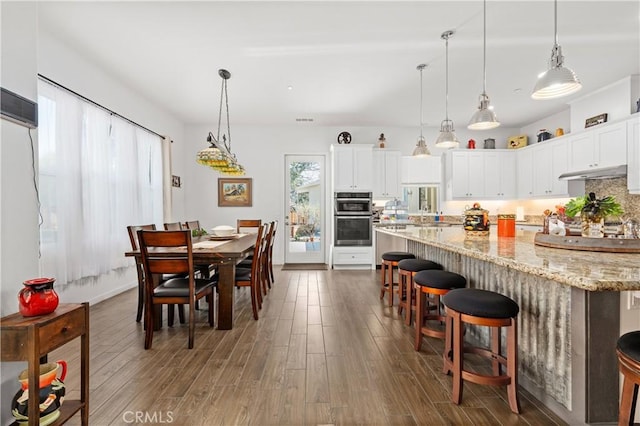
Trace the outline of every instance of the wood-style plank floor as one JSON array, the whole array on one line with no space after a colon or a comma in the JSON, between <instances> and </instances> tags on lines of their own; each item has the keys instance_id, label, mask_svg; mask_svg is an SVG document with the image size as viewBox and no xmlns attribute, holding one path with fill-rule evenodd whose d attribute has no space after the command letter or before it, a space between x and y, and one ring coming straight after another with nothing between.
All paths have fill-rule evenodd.
<instances>
[{"instance_id":1,"label":"wood-style plank floor","mask_svg":"<svg viewBox=\"0 0 640 426\"><path fill-rule=\"evenodd\" d=\"M152 350L143 350L143 326L135 322L136 292L132 290L91 307L90 425L157 424L190 425L553 425L565 423L525 392L520 392L522 415L512 414L506 401L506 389L465 383L462 405L450 403L451 377L441 374L443 342L426 337L420 353L413 350L413 329L404 325L397 313L379 300L379 271L277 271L275 283L266 298L258 321L252 320L248 288L236 289L236 318L233 330L223 331L209 328L206 323L206 311L200 311L194 350L187 349L188 326L179 324L155 333ZM66 380L68 398L79 398L79 338L50 354L49 360L64 359L70 364ZM485 368L475 359L470 359L475 368ZM79 425L78 414L68 424Z\"/></svg>"}]
</instances>

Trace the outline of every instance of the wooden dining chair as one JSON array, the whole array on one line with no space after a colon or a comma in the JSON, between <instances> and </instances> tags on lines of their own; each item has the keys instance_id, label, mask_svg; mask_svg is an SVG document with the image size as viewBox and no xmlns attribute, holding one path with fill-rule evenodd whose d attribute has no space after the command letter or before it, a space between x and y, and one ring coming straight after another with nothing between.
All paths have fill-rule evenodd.
<instances>
[{"instance_id":1,"label":"wooden dining chair","mask_svg":"<svg viewBox=\"0 0 640 426\"><path fill-rule=\"evenodd\" d=\"M261 309L262 302L261 277L261 267L260 256L262 251L264 238L267 228L267 224L259 226L256 236L256 243L253 252L254 261L251 263L250 268L236 267L235 280L236 287L250 287L251 302L254 320L258 320L258 310Z\"/></svg>"},{"instance_id":2,"label":"wooden dining chair","mask_svg":"<svg viewBox=\"0 0 640 426\"><path fill-rule=\"evenodd\" d=\"M141 321L144 308L144 271L141 258L135 257L138 282L138 301L137 306L136 323ZM156 230L155 224L149 224L151 225L131 226L127 226L128 233L133 251L137 251L139 248L137 231L142 230Z\"/></svg>"},{"instance_id":3,"label":"wooden dining chair","mask_svg":"<svg viewBox=\"0 0 640 426\"><path fill-rule=\"evenodd\" d=\"M169 231L182 230L183 228L182 223L178 222L173 222L169 223L164 223L164 229Z\"/></svg>"},{"instance_id":4,"label":"wooden dining chair","mask_svg":"<svg viewBox=\"0 0 640 426\"><path fill-rule=\"evenodd\" d=\"M275 221L271 221L268 225L268 231L265 240L264 252L261 257L261 263L262 261L261 270L262 274L263 288L266 283L265 291L267 286L271 290L272 279L269 268L270 256L270 251L275 231L275 227L276 225Z\"/></svg>"},{"instance_id":5,"label":"wooden dining chair","mask_svg":"<svg viewBox=\"0 0 640 426\"><path fill-rule=\"evenodd\" d=\"M187 304L189 308L189 336L188 345L189 349L193 348L195 333L195 302L202 298L206 298L208 305L208 320L210 327L214 326L214 296L217 279L198 279L194 278L193 249L191 235L189 230L177 231L149 231L139 230L138 235L142 260L146 277L154 277L160 274L186 274L186 277L173 278L156 285L154 278L145 280L146 290L145 323L145 349L151 349L154 329L154 306L160 304ZM168 256L162 255L162 251L156 249L184 247L184 254Z\"/></svg>"},{"instance_id":6,"label":"wooden dining chair","mask_svg":"<svg viewBox=\"0 0 640 426\"><path fill-rule=\"evenodd\" d=\"M197 230L201 229L200 225L199 220L195 220L193 221L186 221L184 225L184 228L191 230Z\"/></svg>"},{"instance_id":7,"label":"wooden dining chair","mask_svg":"<svg viewBox=\"0 0 640 426\"><path fill-rule=\"evenodd\" d=\"M237 233L250 232L255 233L262 224L262 219L237 219Z\"/></svg>"},{"instance_id":8,"label":"wooden dining chair","mask_svg":"<svg viewBox=\"0 0 640 426\"><path fill-rule=\"evenodd\" d=\"M272 223L271 235L269 244L268 255L268 261L267 259L268 267L268 271L270 278L270 283L274 283L273 262L273 247L275 242L275 238L278 224L278 220L274 220Z\"/></svg>"}]
</instances>

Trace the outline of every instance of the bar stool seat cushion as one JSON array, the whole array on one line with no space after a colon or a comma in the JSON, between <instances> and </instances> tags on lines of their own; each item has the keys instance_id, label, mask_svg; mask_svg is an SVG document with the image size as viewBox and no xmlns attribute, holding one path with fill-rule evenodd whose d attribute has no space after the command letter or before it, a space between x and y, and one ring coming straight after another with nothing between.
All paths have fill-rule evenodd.
<instances>
[{"instance_id":1,"label":"bar stool seat cushion","mask_svg":"<svg viewBox=\"0 0 640 426\"><path fill-rule=\"evenodd\" d=\"M386 252L381 255L383 260L397 262L404 259L414 259L415 255L411 253L405 252Z\"/></svg>"},{"instance_id":2,"label":"bar stool seat cushion","mask_svg":"<svg viewBox=\"0 0 640 426\"><path fill-rule=\"evenodd\" d=\"M403 270L412 272L416 272L424 270L431 270L435 269L440 270L444 268L438 263L423 259L403 259L398 262L398 268Z\"/></svg>"},{"instance_id":3,"label":"bar stool seat cushion","mask_svg":"<svg viewBox=\"0 0 640 426\"><path fill-rule=\"evenodd\" d=\"M414 283L418 285L423 286L445 290L458 289L466 287L466 279L461 275L452 272L435 269L418 271L414 277Z\"/></svg>"},{"instance_id":4,"label":"bar stool seat cushion","mask_svg":"<svg viewBox=\"0 0 640 426\"><path fill-rule=\"evenodd\" d=\"M443 296L442 300L445 306L463 314L484 318L512 318L517 316L519 312L519 307L517 303L508 297L492 291L470 288L452 290Z\"/></svg>"},{"instance_id":5,"label":"bar stool seat cushion","mask_svg":"<svg viewBox=\"0 0 640 426\"><path fill-rule=\"evenodd\" d=\"M617 342L617 349L625 355L634 360L640 363L640 331L633 331L625 334L620 337Z\"/></svg>"}]
</instances>

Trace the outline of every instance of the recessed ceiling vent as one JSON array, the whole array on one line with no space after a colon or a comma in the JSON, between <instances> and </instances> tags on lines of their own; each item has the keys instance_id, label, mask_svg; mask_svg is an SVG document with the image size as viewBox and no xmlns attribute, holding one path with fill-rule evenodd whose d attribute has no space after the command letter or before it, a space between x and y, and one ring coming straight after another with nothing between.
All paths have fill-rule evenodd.
<instances>
[{"instance_id":1,"label":"recessed ceiling vent","mask_svg":"<svg viewBox=\"0 0 640 426\"><path fill-rule=\"evenodd\" d=\"M31 128L37 128L38 121L37 108L37 103L34 102L4 88L0 88L0 116L3 118L18 124Z\"/></svg>"},{"instance_id":2,"label":"recessed ceiling vent","mask_svg":"<svg viewBox=\"0 0 640 426\"><path fill-rule=\"evenodd\" d=\"M312 122L315 120L312 118L296 118L296 122Z\"/></svg>"}]
</instances>

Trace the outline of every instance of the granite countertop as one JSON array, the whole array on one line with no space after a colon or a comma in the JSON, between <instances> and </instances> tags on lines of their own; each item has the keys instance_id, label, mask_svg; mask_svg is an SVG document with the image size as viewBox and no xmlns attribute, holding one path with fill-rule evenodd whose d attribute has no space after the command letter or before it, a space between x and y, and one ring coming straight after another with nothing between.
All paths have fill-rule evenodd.
<instances>
[{"instance_id":1,"label":"granite countertop","mask_svg":"<svg viewBox=\"0 0 640 426\"><path fill-rule=\"evenodd\" d=\"M593 252L550 248L534 245L535 232L518 230L514 238L498 238L494 227L489 237L481 237L467 238L461 226L434 228L408 225L403 229L380 227L375 231L398 236L473 258L483 260L589 291L613 291L640 290L640 254Z\"/></svg>"}]
</instances>

